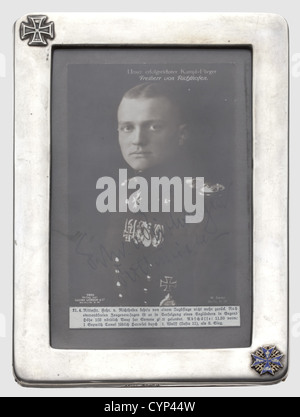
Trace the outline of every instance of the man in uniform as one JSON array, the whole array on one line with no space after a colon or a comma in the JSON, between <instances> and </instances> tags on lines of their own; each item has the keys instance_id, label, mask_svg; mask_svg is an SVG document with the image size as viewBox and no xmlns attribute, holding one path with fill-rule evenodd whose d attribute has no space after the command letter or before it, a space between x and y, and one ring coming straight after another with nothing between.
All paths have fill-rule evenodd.
<instances>
[{"instance_id":1,"label":"man in uniform","mask_svg":"<svg viewBox=\"0 0 300 417\"><path fill-rule=\"evenodd\" d=\"M188 139L188 128L183 110L179 104L182 98L171 84L163 83L147 83L132 88L123 96L118 109L118 121L119 143L123 157L128 165L130 180L144 177L150 185L152 177L180 178L188 183L195 193L202 193L205 207L204 219L198 224L187 224L184 210L181 214L174 210L175 192L173 187L170 194L161 196L161 210L157 212L140 212L139 207L143 198L143 194L135 193L136 212L116 213L109 213L109 224L105 240L105 249L101 255L106 257L108 265L101 278L104 306L177 306L207 305L214 302L217 295L226 305L235 280L233 268L235 264L234 249L230 244L230 223L228 219L228 194L221 184L209 185L205 183L201 190L197 188L190 156L185 153L185 145ZM163 210L166 204L170 210ZM201 165L198 170L201 177ZM122 186L128 186L126 182Z\"/></svg>"}]
</instances>

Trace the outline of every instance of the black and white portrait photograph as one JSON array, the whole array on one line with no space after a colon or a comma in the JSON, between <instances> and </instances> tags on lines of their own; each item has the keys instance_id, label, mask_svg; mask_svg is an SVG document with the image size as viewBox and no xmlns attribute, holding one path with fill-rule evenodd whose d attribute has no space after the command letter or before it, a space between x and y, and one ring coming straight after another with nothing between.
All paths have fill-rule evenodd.
<instances>
[{"instance_id":1,"label":"black and white portrait photograph","mask_svg":"<svg viewBox=\"0 0 300 417\"><path fill-rule=\"evenodd\" d=\"M251 51L245 48L233 50L215 49L133 49L125 50L63 50L55 51L53 67L53 107L51 252L52 327L54 344L74 343L74 347L86 347L88 333L90 347L182 347L186 348L244 346L250 343L251 295ZM103 338L103 332L109 332L109 337Z\"/></svg>"}]
</instances>

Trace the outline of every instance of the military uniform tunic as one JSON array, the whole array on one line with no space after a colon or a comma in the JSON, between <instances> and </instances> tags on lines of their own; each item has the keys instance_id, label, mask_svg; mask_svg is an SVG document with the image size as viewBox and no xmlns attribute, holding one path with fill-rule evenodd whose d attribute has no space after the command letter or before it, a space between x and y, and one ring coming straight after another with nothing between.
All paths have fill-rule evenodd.
<instances>
[{"instance_id":1,"label":"military uniform tunic","mask_svg":"<svg viewBox=\"0 0 300 417\"><path fill-rule=\"evenodd\" d=\"M103 282L104 306L192 306L207 305L218 296L227 302L235 279L233 267L235 265L234 248L231 244L230 223L226 217L227 209L225 187L217 184L212 187L204 187L205 209L204 220L200 223L188 224L185 219L186 213L165 212L153 213L131 213L133 212L111 214L105 240L107 253L110 260L110 267L106 270L104 282L103 275L98 278Z\"/></svg>"}]
</instances>

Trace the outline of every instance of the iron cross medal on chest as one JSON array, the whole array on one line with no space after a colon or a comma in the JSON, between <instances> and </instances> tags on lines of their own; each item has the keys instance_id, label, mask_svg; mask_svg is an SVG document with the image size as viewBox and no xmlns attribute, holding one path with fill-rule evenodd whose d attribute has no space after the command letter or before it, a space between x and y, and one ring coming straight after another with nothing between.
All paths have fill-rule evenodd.
<instances>
[{"instance_id":1,"label":"iron cross medal on chest","mask_svg":"<svg viewBox=\"0 0 300 417\"><path fill-rule=\"evenodd\" d=\"M172 295L172 291L177 288L177 280L172 277L165 276L164 279L160 279L160 288L167 294L164 298L160 303L161 307L165 306L165 307L169 306L173 306L177 305Z\"/></svg>"}]
</instances>

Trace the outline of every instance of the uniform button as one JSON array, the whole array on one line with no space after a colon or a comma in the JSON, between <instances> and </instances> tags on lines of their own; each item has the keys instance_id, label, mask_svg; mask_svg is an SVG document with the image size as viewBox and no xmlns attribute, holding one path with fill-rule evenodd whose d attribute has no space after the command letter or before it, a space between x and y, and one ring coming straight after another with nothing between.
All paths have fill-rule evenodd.
<instances>
[{"instance_id":1,"label":"uniform button","mask_svg":"<svg viewBox=\"0 0 300 417\"><path fill-rule=\"evenodd\" d=\"M115 260L116 263L120 263L118 262L120 261L118 257L116 257Z\"/></svg>"},{"instance_id":2,"label":"uniform button","mask_svg":"<svg viewBox=\"0 0 300 417\"><path fill-rule=\"evenodd\" d=\"M123 298L123 294L120 293L119 296L119 298Z\"/></svg>"},{"instance_id":3,"label":"uniform button","mask_svg":"<svg viewBox=\"0 0 300 417\"><path fill-rule=\"evenodd\" d=\"M147 275L146 278L149 283L151 280L151 276L149 275Z\"/></svg>"},{"instance_id":4,"label":"uniform button","mask_svg":"<svg viewBox=\"0 0 300 417\"><path fill-rule=\"evenodd\" d=\"M117 287L121 287L121 283L119 281L116 283Z\"/></svg>"},{"instance_id":5,"label":"uniform button","mask_svg":"<svg viewBox=\"0 0 300 417\"><path fill-rule=\"evenodd\" d=\"M144 290L144 293L148 293L148 288L144 288L143 292Z\"/></svg>"},{"instance_id":6,"label":"uniform button","mask_svg":"<svg viewBox=\"0 0 300 417\"><path fill-rule=\"evenodd\" d=\"M117 268L115 271L116 274L119 274L120 272L119 268L118 270Z\"/></svg>"},{"instance_id":7,"label":"uniform button","mask_svg":"<svg viewBox=\"0 0 300 417\"><path fill-rule=\"evenodd\" d=\"M144 305L148 305L148 302L146 301L144 301Z\"/></svg>"}]
</instances>

